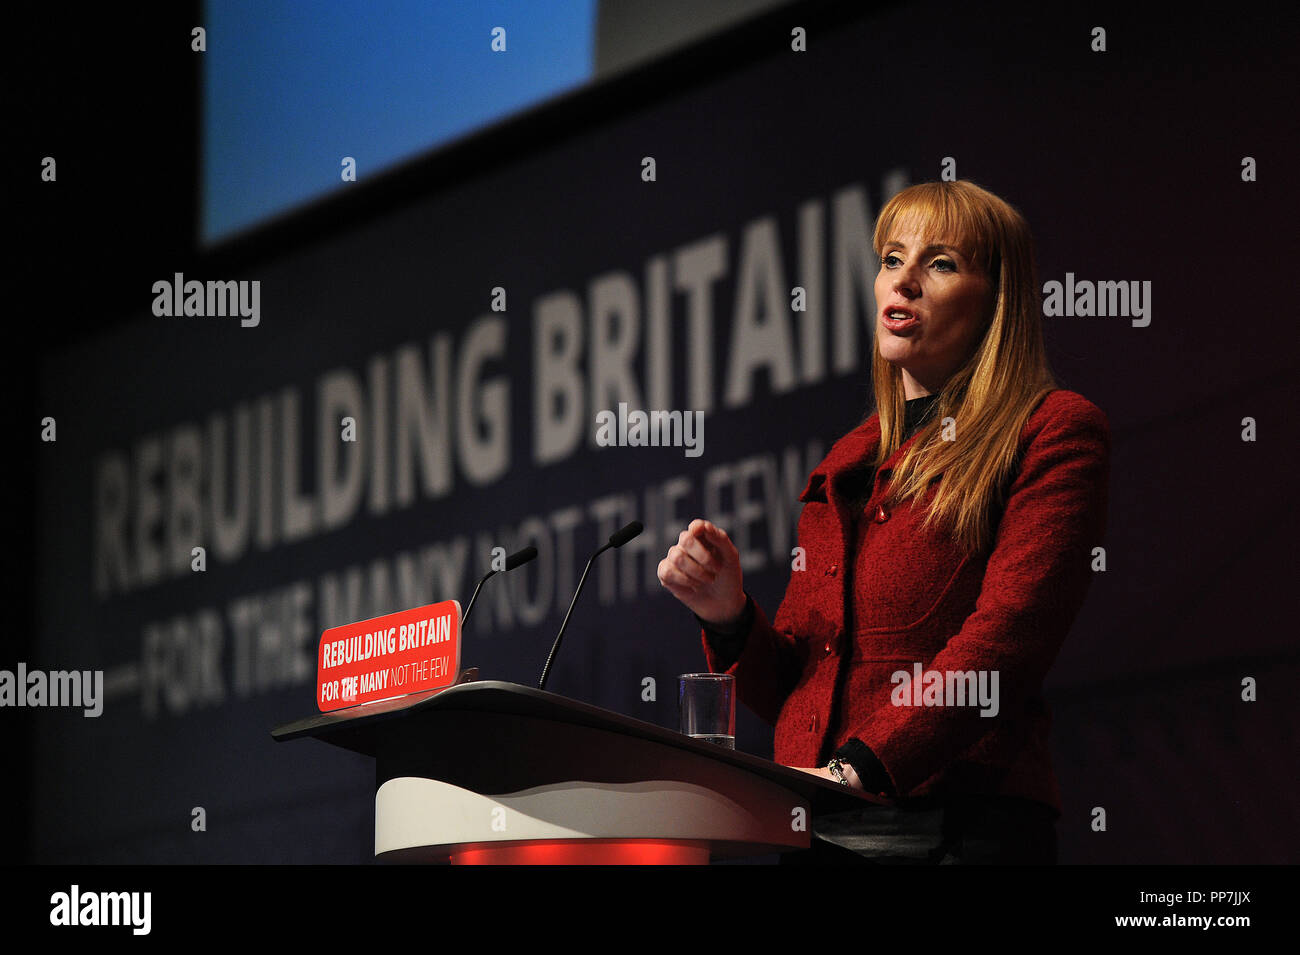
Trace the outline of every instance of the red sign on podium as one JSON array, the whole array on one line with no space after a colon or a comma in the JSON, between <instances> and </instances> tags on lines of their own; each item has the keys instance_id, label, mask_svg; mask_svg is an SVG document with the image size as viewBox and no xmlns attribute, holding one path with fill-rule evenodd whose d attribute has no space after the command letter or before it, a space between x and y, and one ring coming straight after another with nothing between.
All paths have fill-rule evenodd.
<instances>
[{"instance_id":1,"label":"red sign on podium","mask_svg":"<svg viewBox=\"0 0 1300 955\"><path fill-rule=\"evenodd\" d=\"M323 712L452 685L458 677L460 664L460 628L461 610L458 601L449 600L323 631L318 652L317 703Z\"/></svg>"}]
</instances>

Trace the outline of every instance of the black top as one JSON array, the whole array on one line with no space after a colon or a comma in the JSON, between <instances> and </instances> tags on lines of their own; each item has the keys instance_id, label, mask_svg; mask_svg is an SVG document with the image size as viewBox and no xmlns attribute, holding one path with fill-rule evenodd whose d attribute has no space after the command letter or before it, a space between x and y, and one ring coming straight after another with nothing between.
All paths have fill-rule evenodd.
<instances>
[{"instance_id":1,"label":"black top","mask_svg":"<svg viewBox=\"0 0 1300 955\"><path fill-rule=\"evenodd\" d=\"M884 768L870 748L859 739L851 738L833 754L852 766L867 791L891 797L895 796L891 780ZM752 626L755 611L753 599L749 597L741 618L733 630L719 630L696 616L723 670L728 669L742 654L747 636ZM938 395L926 395L905 401L904 441L910 438L926 421L937 401ZM868 467L862 472L861 479L864 496L869 494L874 482L875 467Z\"/></svg>"}]
</instances>

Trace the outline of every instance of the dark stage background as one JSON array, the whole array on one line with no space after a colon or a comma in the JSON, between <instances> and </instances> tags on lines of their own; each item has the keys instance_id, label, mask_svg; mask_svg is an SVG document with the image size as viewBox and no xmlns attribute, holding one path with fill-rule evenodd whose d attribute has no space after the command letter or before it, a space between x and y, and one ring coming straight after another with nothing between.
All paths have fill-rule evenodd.
<instances>
[{"instance_id":1,"label":"dark stage background","mask_svg":"<svg viewBox=\"0 0 1300 955\"><path fill-rule=\"evenodd\" d=\"M654 567L692 516L710 516L743 544L748 589L773 614L788 577L798 490L823 452L869 410L871 224L883 200L906 183L938 178L945 163L1021 208L1038 238L1040 279L1151 282L1150 324L1119 317L1047 317L1048 350L1061 386L1084 394L1108 414L1114 439L1107 559L1049 680L1064 862L1294 862L1300 829L1294 689L1300 676L1294 619L1295 337L1294 35L1261 14L1184 4L1173 19L1153 11L941 4L795 4L574 94L214 251L195 246L199 68L185 38L199 11L46 14L11 35L22 80L8 90L22 135L6 156L13 255L9 396L23 461L10 470L9 574L19 592L0 667L104 669L111 691L98 720L68 710L0 711L17 836L6 848L16 862L364 862L373 858L373 773L368 761L313 742L274 745L269 729L313 711L314 650L322 628L439 599L466 599L493 546L538 545L541 559L487 591L467 630L464 659L487 677L535 683L587 552L624 521L642 519L647 533L598 566L547 689L663 725L675 725L674 675L703 666L691 615L657 585ZM704 450L592 447L591 416L623 399L633 407L705 410ZM153 281L188 278L260 280L261 322L152 316ZM248 518L216 533L203 503L215 474L229 496L247 488ZM742 708L738 747L770 756L771 730ZM333 432L340 414L357 416L363 440L340 446ZM189 572L189 540L208 547L208 571ZM58 156L58 183L38 182L43 156ZM808 289L809 312L790 314L789 289ZM789 51L791 27L808 27L808 52ZM573 362L544 371L555 348L575 347ZM318 457L327 445L342 456L331 479ZM1258 681L1258 703L1240 701L1243 678ZM1108 831L1090 831L1094 806L1107 809ZM57 442L39 440L43 417L57 420ZM357 490L321 494L356 470ZM1092 27L1107 29L1107 51L1090 50ZM641 181L644 156L656 160L657 182ZM1242 181L1243 157L1257 161L1258 181ZM202 806L208 829L191 831L191 809ZM657 680L657 702L641 699L644 678ZM1258 440L1242 441L1243 418L1256 420Z\"/></svg>"}]
</instances>

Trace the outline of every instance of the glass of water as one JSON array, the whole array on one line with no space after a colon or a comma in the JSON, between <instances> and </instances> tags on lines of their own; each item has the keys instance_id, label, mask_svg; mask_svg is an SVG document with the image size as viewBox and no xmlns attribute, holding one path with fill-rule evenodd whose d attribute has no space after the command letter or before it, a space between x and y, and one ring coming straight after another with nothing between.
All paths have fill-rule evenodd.
<instances>
[{"instance_id":1,"label":"glass of water","mask_svg":"<svg viewBox=\"0 0 1300 955\"><path fill-rule=\"evenodd\" d=\"M680 730L683 734L735 750L735 710L734 677L728 674L710 673L694 673L679 675L679 702Z\"/></svg>"}]
</instances>

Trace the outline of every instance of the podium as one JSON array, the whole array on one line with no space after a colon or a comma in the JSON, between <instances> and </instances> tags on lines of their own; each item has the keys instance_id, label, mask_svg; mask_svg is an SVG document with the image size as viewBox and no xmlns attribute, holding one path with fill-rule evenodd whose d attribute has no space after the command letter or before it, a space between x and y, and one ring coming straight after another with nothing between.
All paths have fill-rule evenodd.
<instances>
[{"instance_id":1,"label":"podium","mask_svg":"<svg viewBox=\"0 0 1300 955\"><path fill-rule=\"evenodd\" d=\"M741 752L725 749L640 720L533 688L500 681L481 681L317 715L272 730L275 741L314 738L376 759L375 856L389 862L594 864L611 863L695 863L807 849L814 815L863 807L881 801L824 779Z\"/></svg>"}]
</instances>

